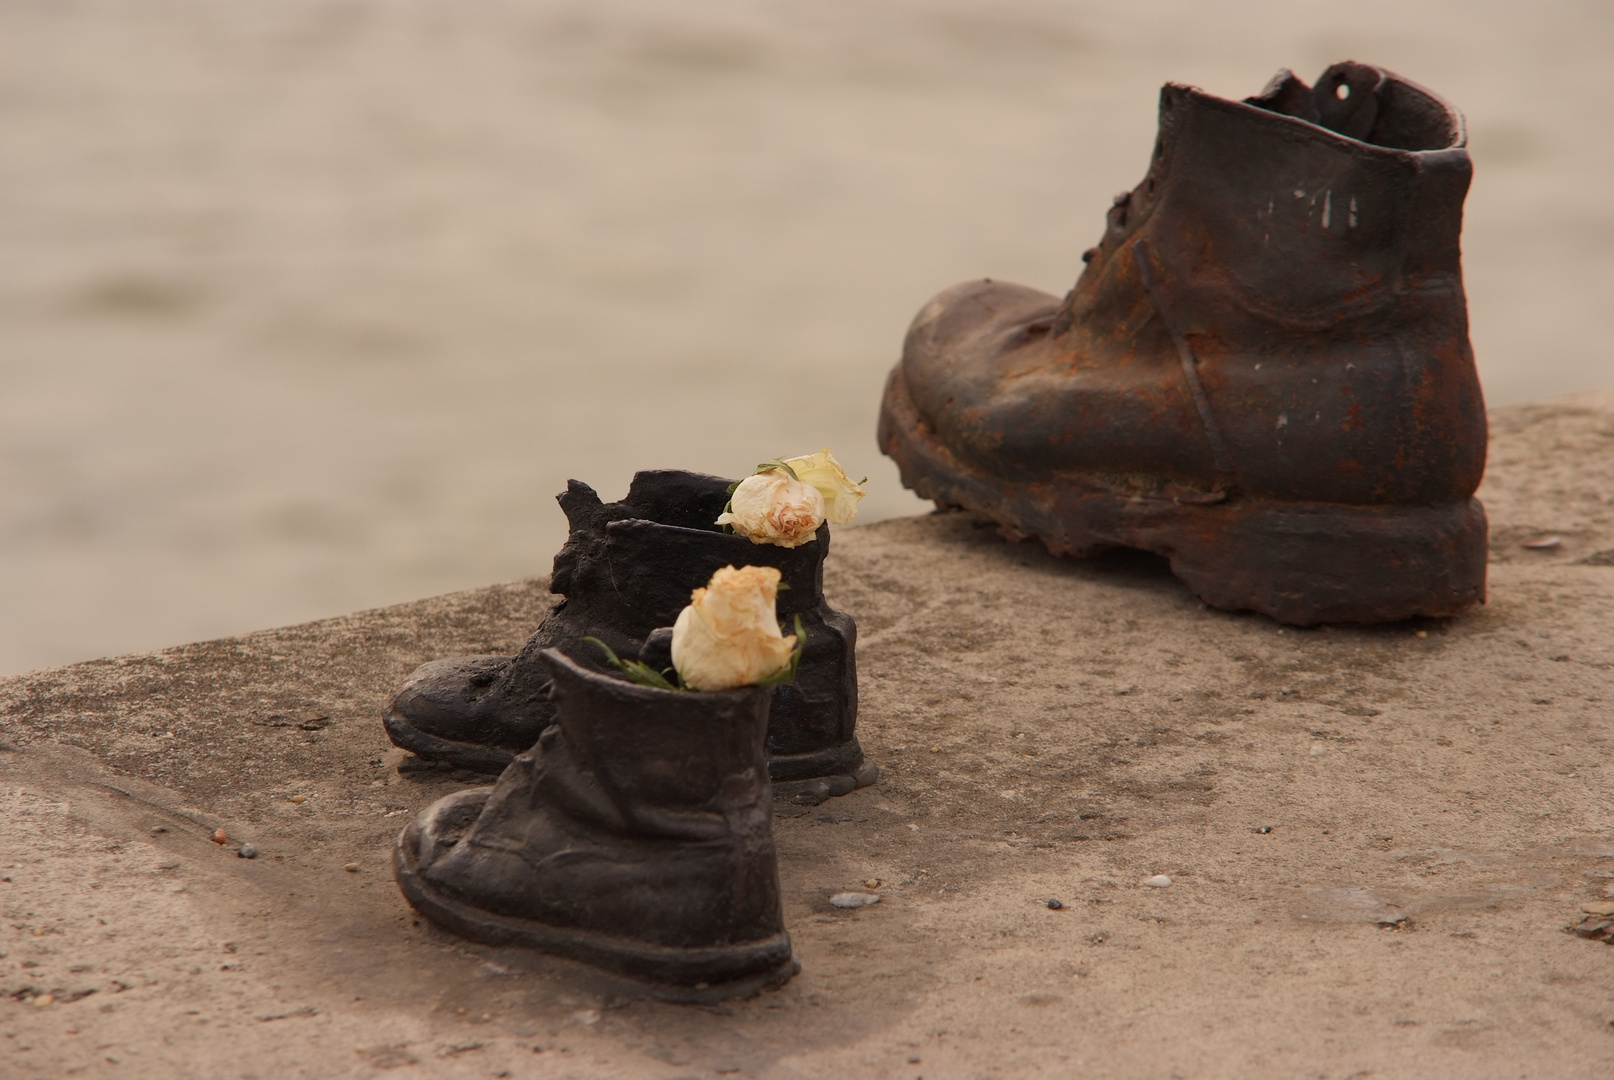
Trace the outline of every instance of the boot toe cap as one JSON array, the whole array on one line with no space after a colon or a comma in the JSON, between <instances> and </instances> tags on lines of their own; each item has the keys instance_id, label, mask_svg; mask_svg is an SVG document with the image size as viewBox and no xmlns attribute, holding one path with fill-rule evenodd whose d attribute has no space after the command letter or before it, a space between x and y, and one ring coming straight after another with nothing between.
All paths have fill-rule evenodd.
<instances>
[{"instance_id":1,"label":"boot toe cap","mask_svg":"<svg viewBox=\"0 0 1614 1080\"><path fill-rule=\"evenodd\" d=\"M1057 297L1025 286L985 279L957 285L934 297L917 315L908 332L901 362L903 376L920 418L957 452L969 457L995 459L1002 434L991 419L1005 394L1004 381L1025 367L1041 367L1047 334L1062 302Z\"/></svg>"},{"instance_id":2,"label":"boot toe cap","mask_svg":"<svg viewBox=\"0 0 1614 1080\"><path fill-rule=\"evenodd\" d=\"M498 689L515 659L511 656L481 655L434 661L421 666L394 692L386 711L392 724L401 723L433 738L525 749L536 736L503 698Z\"/></svg>"}]
</instances>

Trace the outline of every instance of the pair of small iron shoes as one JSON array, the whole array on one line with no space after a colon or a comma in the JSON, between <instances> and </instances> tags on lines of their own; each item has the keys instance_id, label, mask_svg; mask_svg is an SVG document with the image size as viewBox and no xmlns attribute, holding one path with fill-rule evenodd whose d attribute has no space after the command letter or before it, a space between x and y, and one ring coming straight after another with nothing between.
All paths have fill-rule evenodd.
<instances>
[{"instance_id":1,"label":"pair of small iron shoes","mask_svg":"<svg viewBox=\"0 0 1614 1080\"><path fill-rule=\"evenodd\" d=\"M580 960L645 983L657 997L708 1001L783 982L797 970L784 924L771 820L774 794L810 804L873 782L878 770L865 762L856 737L855 623L823 598L823 566L830 539L827 524L809 544L787 549L724 533L714 524L729 498L730 481L686 471L637 473L624 501L606 504L590 487L573 480L559 499L571 527L549 585L564 597L517 656L471 656L425 664L393 695L384 723L393 742L425 758L500 776L496 785L463 791L432 804L405 829L395 851L395 874L408 901L435 923L473 941L533 947ZM795 682L712 693L664 691L631 683L608 668L590 636L659 670L670 666L670 626L696 589L725 565L768 565L782 572L777 614L787 624L799 617L807 635Z\"/></svg>"}]
</instances>

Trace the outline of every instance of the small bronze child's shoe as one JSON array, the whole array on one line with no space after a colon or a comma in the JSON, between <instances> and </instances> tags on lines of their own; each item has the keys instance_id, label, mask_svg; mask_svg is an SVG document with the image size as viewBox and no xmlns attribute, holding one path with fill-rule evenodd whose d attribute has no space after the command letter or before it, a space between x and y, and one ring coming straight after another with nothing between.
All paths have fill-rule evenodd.
<instances>
[{"instance_id":1,"label":"small bronze child's shoe","mask_svg":"<svg viewBox=\"0 0 1614 1080\"><path fill-rule=\"evenodd\" d=\"M778 595L778 616L788 625L799 616L808 638L795 681L777 688L766 742L772 778L786 791L810 801L872 782L877 770L865 762L855 734L858 701L855 661L856 626L851 616L830 607L823 596L823 564L831 541L827 524L813 541L795 548L763 544L722 532L715 522L727 504L730 480L683 471L638 472L624 501L604 504L590 487L574 480L558 499L571 525L567 542L556 558L549 588L564 597L516 656L473 656L423 664L394 694L383 719L391 741L423 758L487 773L498 773L552 722L557 707L550 697L550 670L539 658L543 650L554 647L587 667L604 670L600 652L582 639L598 637L624 658L638 657L653 630L671 625L696 589L723 566L759 565L780 569L785 587Z\"/></svg>"},{"instance_id":2,"label":"small bronze child's shoe","mask_svg":"<svg viewBox=\"0 0 1614 1080\"><path fill-rule=\"evenodd\" d=\"M408 903L444 929L482 943L530 947L588 963L641 982L654 997L698 1001L741 995L786 981L798 970L783 920L764 742L773 687L749 686L713 694L652 689L581 667L553 649L539 655L551 674L559 708L537 745L515 757L494 786L453 794L428 807L404 830L395 849L394 872Z\"/></svg>"}]
</instances>

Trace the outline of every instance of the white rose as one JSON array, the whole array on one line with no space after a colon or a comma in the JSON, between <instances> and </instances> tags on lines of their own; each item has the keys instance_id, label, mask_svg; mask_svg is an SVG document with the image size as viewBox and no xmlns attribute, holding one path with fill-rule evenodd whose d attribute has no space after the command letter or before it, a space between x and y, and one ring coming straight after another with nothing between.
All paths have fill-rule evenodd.
<instances>
[{"instance_id":1,"label":"white rose","mask_svg":"<svg viewBox=\"0 0 1614 1080\"><path fill-rule=\"evenodd\" d=\"M826 519L832 524L843 525L850 523L855 516L858 502L866 494L859 484L852 481L826 447L814 455L786 459L784 463L791 467L801 481L816 488L823 498Z\"/></svg>"},{"instance_id":2,"label":"white rose","mask_svg":"<svg viewBox=\"0 0 1614 1080\"><path fill-rule=\"evenodd\" d=\"M792 548L811 542L825 518L824 498L815 486L793 479L782 470L771 470L745 478L734 490L728 509L716 520L716 524L733 526L734 532L758 544L766 543Z\"/></svg>"},{"instance_id":3,"label":"white rose","mask_svg":"<svg viewBox=\"0 0 1614 1080\"><path fill-rule=\"evenodd\" d=\"M717 691L753 684L786 668L796 645L796 635L784 636L779 629L775 604L781 573L773 568L748 566L737 569L731 566L717 570L706 587L693 590L691 603L681 611L673 627L671 649L674 666L686 685L700 691Z\"/></svg>"}]
</instances>

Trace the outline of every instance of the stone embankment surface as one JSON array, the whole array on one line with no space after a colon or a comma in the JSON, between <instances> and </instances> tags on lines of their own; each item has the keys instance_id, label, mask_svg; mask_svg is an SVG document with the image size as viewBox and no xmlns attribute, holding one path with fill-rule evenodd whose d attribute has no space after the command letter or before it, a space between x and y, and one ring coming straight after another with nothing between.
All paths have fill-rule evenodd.
<instances>
[{"instance_id":1,"label":"stone embankment surface","mask_svg":"<svg viewBox=\"0 0 1614 1080\"><path fill-rule=\"evenodd\" d=\"M782 990L708 1010L644 1002L572 964L460 943L416 922L390 881L390 845L411 812L476 778L411 768L380 731L384 695L421 660L516 648L549 605L543 581L526 581L313 624L0 679L0 1070L6 1077L326 1077L370 1075L644 1077L979 1077L1609 1076L1614 1070L1614 949L1567 932L1614 891L1614 392L1498 412L1485 498L1494 528L1490 602L1464 617L1373 628L1286 629L1259 617L1206 610L1155 560L1128 554L1063 561L947 514L839 531L827 573L832 601L859 618L863 744L884 771L878 785L814 808L782 807L777 826L789 923L804 971ZM842 908L831 897L875 893L881 902Z\"/></svg>"}]
</instances>

